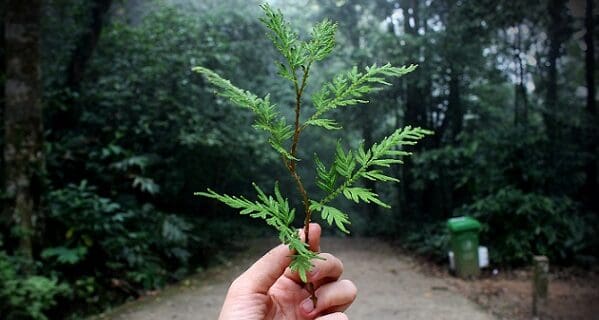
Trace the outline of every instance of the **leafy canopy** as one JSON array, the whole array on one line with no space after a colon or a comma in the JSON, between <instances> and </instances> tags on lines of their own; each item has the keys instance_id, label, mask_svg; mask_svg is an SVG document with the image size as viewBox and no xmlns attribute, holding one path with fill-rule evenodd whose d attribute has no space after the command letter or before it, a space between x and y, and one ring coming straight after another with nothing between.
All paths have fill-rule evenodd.
<instances>
[{"instance_id":1,"label":"leafy canopy","mask_svg":"<svg viewBox=\"0 0 599 320\"><path fill-rule=\"evenodd\" d=\"M342 128L335 120L321 117L327 112L336 108L368 103L365 95L390 85L389 78L397 78L415 70L416 65L397 67L387 64L380 66L374 64L361 71L356 67L335 77L312 96L313 114L303 122L299 118L303 94L312 64L327 57L334 49L337 24L327 20L317 23L312 30L309 41L300 40L280 11L272 9L268 4L262 4L264 16L261 20L269 31L268 36L286 62L276 62L279 76L293 83L296 93L296 113L295 126L289 125L275 104L271 103L268 95L262 98L248 91L239 88L209 69L199 66L192 69L201 74L217 89L217 93L239 107L250 110L255 116L254 127L270 134L269 143L282 157L285 165L296 179L300 188L304 193L305 213L309 222L311 212L319 212L322 219L330 225L335 225L340 231L348 233L349 218L347 214L328 204L340 195L355 202L374 203L383 207L390 207L375 193L357 184L364 179L382 182L399 182L396 178L385 175L380 168L402 163L401 158L410 154L403 150L404 146L412 145L432 132L419 128L406 127L397 130L387 137L366 149L362 144L355 150L345 151L340 143L337 144L335 158L329 169L316 155L314 161L317 174L316 184L325 193L321 200L309 199L295 170L296 148L301 131L310 126L317 126L329 130L337 130ZM294 271L298 272L301 279L306 282L306 274L312 267L311 260L319 257L299 237L298 231L292 225L295 218L295 209L291 208L286 197L282 196L277 183L274 188L274 196L267 194L254 183L258 199L253 201L241 196L220 194L210 189L197 195L215 199L233 208L240 210L240 214L263 220L278 231L280 240L295 252L290 267Z\"/></svg>"}]
</instances>

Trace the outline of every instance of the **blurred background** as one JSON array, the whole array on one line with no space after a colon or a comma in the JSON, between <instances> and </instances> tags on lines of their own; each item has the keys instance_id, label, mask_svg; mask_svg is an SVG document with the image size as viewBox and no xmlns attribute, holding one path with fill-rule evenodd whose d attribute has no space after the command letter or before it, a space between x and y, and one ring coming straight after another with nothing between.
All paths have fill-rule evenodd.
<instances>
[{"instance_id":1,"label":"blurred background","mask_svg":"<svg viewBox=\"0 0 599 320\"><path fill-rule=\"evenodd\" d=\"M276 179L295 205L300 205L293 182L262 134L251 127L252 115L215 96L213 89L190 68L201 65L214 70L235 84L261 96L267 93L290 116L294 97L293 88L276 75L279 56L266 37L257 1L233 0L11 0L1 2L3 43L0 48L2 95L2 210L0 214L0 319L77 319L138 296L225 260L248 237L275 236L272 231L216 202L192 195L209 187L216 191L254 197L251 181L269 189ZM503 1L417 0L273 0L304 38L314 23L326 17L340 23L336 53L313 69L308 95L339 72L376 63L419 64L418 69L370 97L370 104L336 111L333 115L345 128L332 135L316 129L304 133L299 148L299 169L310 192L315 194L311 159L315 152L329 162L337 139L347 145L372 144L402 125L420 126L436 132L412 149L415 153L404 165L389 172L402 180L396 184L365 184L392 205L392 209L339 203L352 218L352 236L382 237L435 263L445 263L448 236L445 225L449 217L469 215L482 222L481 242L488 247L491 264L505 269L529 265L533 255L547 255L553 265L592 269L599 260L599 224L597 80L597 5L590 0Z\"/></svg>"}]
</instances>

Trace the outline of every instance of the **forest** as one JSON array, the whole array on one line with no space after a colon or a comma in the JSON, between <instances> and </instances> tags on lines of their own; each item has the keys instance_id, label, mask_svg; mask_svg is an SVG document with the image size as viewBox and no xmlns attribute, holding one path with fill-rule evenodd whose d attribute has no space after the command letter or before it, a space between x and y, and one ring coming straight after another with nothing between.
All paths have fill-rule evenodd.
<instances>
[{"instance_id":1,"label":"forest","mask_svg":"<svg viewBox=\"0 0 599 320\"><path fill-rule=\"evenodd\" d=\"M253 114L216 95L213 87L191 68L202 65L261 97L268 92L287 118L293 118L294 89L280 77L280 53L272 46L261 21L260 0L9 0L0 2L2 20L0 122L1 169L0 254L0 319L82 319L223 262L227 257L243 249L244 239L274 235L271 229L209 198L194 196L194 192L212 189L254 198L253 182L271 191L275 179L294 207L302 206L296 187L265 134L251 128ZM368 146L407 124L435 132L408 150L414 153L402 166L385 170L401 182L384 184L368 179L362 185L392 206L390 210L371 204L345 202L336 204L351 217L350 236L380 237L438 264L447 263L447 218L467 215L482 223L481 242L488 247L492 265L514 269L530 264L534 255L546 255L553 265L591 268L599 262L599 124L597 112L597 7L593 0L504 1L500 0L270 0L303 36L309 36L311 26L325 17L339 24L334 53L311 70L311 81L322 85L340 73L372 65L419 65L413 72L391 82L392 86L369 94L369 104L330 111L342 129L325 134L322 128L306 131L298 147L298 171L311 182L316 174L307 163L316 152L326 163L335 156L335 142ZM322 222L327 236L345 236ZM307 96L316 93L317 85L305 87ZM305 183L308 191L319 190L315 183ZM308 102L301 117L311 115Z\"/></svg>"}]
</instances>

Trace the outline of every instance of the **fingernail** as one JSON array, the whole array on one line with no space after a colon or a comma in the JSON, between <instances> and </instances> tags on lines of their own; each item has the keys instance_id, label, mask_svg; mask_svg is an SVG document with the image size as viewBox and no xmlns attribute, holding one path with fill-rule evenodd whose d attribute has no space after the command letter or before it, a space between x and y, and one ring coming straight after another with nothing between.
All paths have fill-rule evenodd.
<instances>
[{"instance_id":1,"label":"fingernail","mask_svg":"<svg viewBox=\"0 0 599 320\"><path fill-rule=\"evenodd\" d=\"M313 278L319 271L320 270L316 267L313 267L309 273L310 278Z\"/></svg>"},{"instance_id":2,"label":"fingernail","mask_svg":"<svg viewBox=\"0 0 599 320\"><path fill-rule=\"evenodd\" d=\"M305 300L301 305L302 310L306 313L309 313L313 311L314 309L314 305L311 299L309 298Z\"/></svg>"}]
</instances>

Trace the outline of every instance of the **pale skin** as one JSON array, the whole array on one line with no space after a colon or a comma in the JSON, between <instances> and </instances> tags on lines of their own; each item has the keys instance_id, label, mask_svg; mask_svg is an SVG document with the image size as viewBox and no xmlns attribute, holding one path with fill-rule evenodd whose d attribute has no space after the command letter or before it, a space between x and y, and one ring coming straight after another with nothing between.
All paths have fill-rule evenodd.
<instances>
[{"instance_id":1,"label":"pale skin","mask_svg":"<svg viewBox=\"0 0 599 320\"><path fill-rule=\"evenodd\" d=\"M279 245L268 252L233 282L229 289L218 320L345 320L349 318L343 313L355 299L357 292L355 285L350 280L339 280L343 270L343 264L339 259L328 253L321 253L320 256L326 260L313 260L314 268L308 276L308 281L313 283L318 300L315 307L310 299L310 295L296 273L290 271L289 267L291 251L285 245ZM319 225L312 223L310 227L310 237L309 242L311 250L319 253L321 229Z\"/></svg>"}]
</instances>

